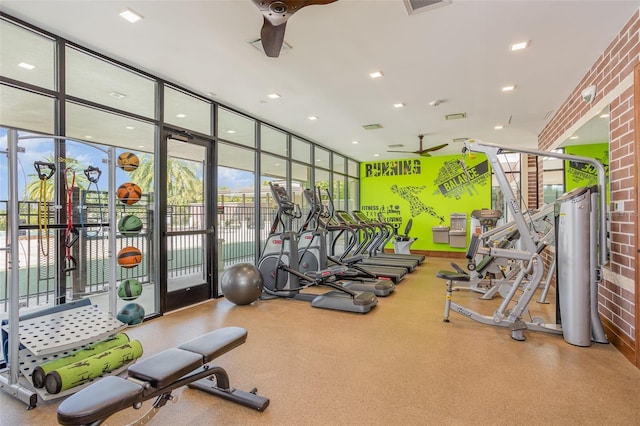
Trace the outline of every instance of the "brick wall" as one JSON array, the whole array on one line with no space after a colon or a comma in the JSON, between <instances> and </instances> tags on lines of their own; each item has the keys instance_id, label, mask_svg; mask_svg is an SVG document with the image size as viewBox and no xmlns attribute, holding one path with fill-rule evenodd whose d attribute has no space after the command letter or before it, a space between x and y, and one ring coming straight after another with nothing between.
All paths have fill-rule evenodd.
<instances>
[{"instance_id":1,"label":"brick wall","mask_svg":"<svg viewBox=\"0 0 640 426\"><path fill-rule=\"evenodd\" d=\"M611 213L611 260L599 289L599 311L611 340L632 361L640 366L637 345L637 316L636 295L639 291L635 273L637 246L636 232L638 216L636 210L638 189L635 174L635 163L637 156L634 114L634 86L624 87L633 76L634 68L640 61L640 13L636 12L612 42L583 77L552 119L539 135L539 150L549 149L566 132L584 116L589 113L592 106L601 100L610 98L610 182L612 207L616 202L623 203L624 211ZM581 97L582 91L593 84L597 85L597 95L591 104L584 102ZM539 202L542 194L530 195L530 203L534 205ZM529 178L540 179L540 174L532 170Z\"/></svg>"},{"instance_id":2,"label":"brick wall","mask_svg":"<svg viewBox=\"0 0 640 426\"><path fill-rule=\"evenodd\" d=\"M542 162L539 162L539 156L527 155L527 171L528 181L527 205L530 208L537 208L542 205L543 195L543 190L542 173L538 173L538 167L542 167Z\"/></svg>"}]
</instances>

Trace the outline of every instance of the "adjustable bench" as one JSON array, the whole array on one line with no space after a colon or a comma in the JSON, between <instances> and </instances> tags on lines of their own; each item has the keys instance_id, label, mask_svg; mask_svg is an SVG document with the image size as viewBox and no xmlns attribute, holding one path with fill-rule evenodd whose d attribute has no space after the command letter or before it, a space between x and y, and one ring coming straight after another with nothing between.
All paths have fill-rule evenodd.
<instances>
[{"instance_id":1,"label":"adjustable bench","mask_svg":"<svg viewBox=\"0 0 640 426\"><path fill-rule=\"evenodd\" d=\"M269 399L257 395L257 389L247 392L231 388L226 371L221 367L207 365L214 359L244 343L247 337L247 330L239 327L225 327L186 342L175 348L170 348L130 366L127 371L128 377L109 376L98 381L73 395L61 403L57 411L58 422L63 425L73 425L100 424L110 416L128 407L141 408L143 402L152 398L156 398L149 413L139 420L146 422L169 400L173 399L170 392L185 385L232 401L260 411L266 409L269 404Z\"/></svg>"}]
</instances>

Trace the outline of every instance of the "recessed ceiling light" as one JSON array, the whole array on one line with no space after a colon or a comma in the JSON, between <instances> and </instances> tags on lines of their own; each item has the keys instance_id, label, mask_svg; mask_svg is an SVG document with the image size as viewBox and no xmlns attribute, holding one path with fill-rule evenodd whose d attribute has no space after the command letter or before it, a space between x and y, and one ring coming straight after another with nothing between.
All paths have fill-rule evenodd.
<instances>
[{"instance_id":1,"label":"recessed ceiling light","mask_svg":"<svg viewBox=\"0 0 640 426\"><path fill-rule=\"evenodd\" d=\"M496 130L500 130L504 128L505 127L501 125L498 125L494 126L494 129Z\"/></svg>"},{"instance_id":2,"label":"recessed ceiling light","mask_svg":"<svg viewBox=\"0 0 640 426\"><path fill-rule=\"evenodd\" d=\"M231 134L235 134L236 132L235 130L229 129L231 130L227 130L226 133Z\"/></svg>"},{"instance_id":3,"label":"recessed ceiling light","mask_svg":"<svg viewBox=\"0 0 640 426\"><path fill-rule=\"evenodd\" d=\"M610 115L607 113L603 113L605 114L602 114L598 117L603 118L608 118Z\"/></svg>"},{"instance_id":4,"label":"recessed ceiling light","mask_svg":"<svg viewBox=\"0 0 640 426\"><path fill-rule=\"evenodd\" d=\"M579 139L579 136L574 135L574 136L569 137L570 140L574 140Z\"/></svg>"},{"instance_id":5,"label":"recessed ceiling light","mask_svg":"<svg viewBox=\"0 0 640 426\"><path fill-rule=\"evenodd\" d=\"M265 104L268 102L264 100L260 100L259 103L261 104Z\"/></svg>"},{"instance_id":6,"label":"recessed ceiling light","mask_svg":"<svg viewBox=\"0 0 640 426\"><path fill-rule=\"evenodd\" d=\"M139 148L145 148L145 145L138 145Z\"/></svg>"},{"instance_id":7,"label":"recessed ceiling light","mask_svg":"<svg viewBox=\"0 0 640 426\"><path fill-rule=\"evenodd\" d=\"M376 72L372 72L368 75L373 79L374 79L382 77L383 75L382 71L374 71Z\"/></svg>"},{"instance_id":8,"label":"recessed ceiling light","mask_svg":"<svg viewBox=\"0 0 640 426\"><path fill-rule=\"evenodd\" d=\"M279 94L275 93L272 93L267 96L272 99L277 99L281 97Z\"/></svg>"},{"instance_id":9,"label":"recessed ceiling light","mask_svg":"<svg viewBox=\"0 0 640 426\"><path fill-rule=\"evenodd\" d=\"M440 100L432 100L434 101L430 101L429 104L430 106L435 107L441 104L443 102Z\"/></svg>"},{"instance_id":10,"label":"recessed ceiling light","mask_svg":"<svg viewBox=\"0 0 640 426\"><path fill-rule=\"evenodd\" d=\"M28 63L22 62L17 65L20 67L28 70L32 70L36 67L33 65Z\"/></svg>"},{"instance_id":11,"label":"recessed ceiling light","mask_svg":"<svg viewBox=\"0 0 640 426\"><path fill-rule=\"evenodd\" d=\"M313 121L318 119L318 117L316 116L309 116L308 119Z\"/></svg>"},{"instance_id":12,"label":"recessed ceiling light","mask_svg":"<svg viewBox=\"0 0 640 426\"><path fill-rule=\"evenodd\" d=\"M511 45L510 50L513 51L521 50L527 48L529 45L529 41L524 41L522 42L518 42Z\"/></svg>"},{"instance_id":13,"label":"recessed ceiling light","mask_svg":"<svg viewBox=\"0 0 640 426\"><path fill-rule=\"evenodd\" d=\"M501 88L502 92L507 92L514 91L515 89L515 85L508 85L510 86L505 86Z\"/></svg>"},{"instance_id":14,"label":"recessed ceiling light","mask_svg":"<svg viewBox=\"0 0 640 426\"><path fill-rule=\"evenodd\" d=\"M381 155L377 153L376 153L372 155L375 157L379 157Z\"/></svg>"},{"instance_id":15,"label":"recessed ceiling light","mask_svg":"<svg viewBox=\"0 0 640 426\"><path fill-rule=\"evenodd\" d=\"M131 23L134 23L142 19L142 16L135 12L130 9L124 9L119 15L124 19Z\"/></svg>"},{"instance_id":16,"label":"recessed ceiling light","mask_svg":"<svg viewBox=\"0 0 640 426\"><path fill-rule=\"evenodd\" d=\"M356 141L352 141L352 144L359 144L359 141L355 140Z\"/></svg>"},{"instance_id":17,"label":"recessed ceiling light","mask_svg":"<svg viewBox=\"0 0 640 426\"><path fill-rule=\"evenodd\" d=\"M402 108L406 105L403 103L397 103L393 104L394 108Z\"/></svg>"},{"instance_id":18,"label":"recessed ceiling light","mask_svg":"<svg viewBox=\"0 0 640 426\"><path fill-rule=\"evenodd\" d=\"M180 113L175 116L178 118L186 118L187 116L186 114Z\"/></svg>"},{"instance_id":19,"label":"recessed ceiling light","mask_svg":"<svg viewBox=\"0 0 640 426\"><path fill-rule=\"evenodd\" d=\"M113 91L115 92L108 93L110 94L108 95L117 99L121 99L125 97L126 97L126 95L122 93Z\"/></svg>"},{"instance_id":20,"label":"recessed ceiling light","mask_svg":"<svg viewBox=\"0 0 640 426\"><path fill-rule=\"evenodd\" d=\"M85 135L85 138L88 139L92 139L92 136L90 135Z\"/></svg>"},{"instance_id":21,"label":"recessed ceiling light","mask_svg":"<svg viewBox=\"0 0 640 426\"><path fill-rule=\"evenodd\" d=\"M126 129L130 130L134 130L136 128L133 126L125 126Z\"/></svg>"},{"instance_id":22,"label":"recessed ceiling light","mask_svg":"<svg viewBox=\"0 0 640 426\"><path fill-rule=\"evenodd\" d=\"M278 166L280 165L280 163L276 163L273 165Z\"/></svg>"},{"instance_id":23,"label":"recessed ceiling light","mask_svg":"<svg viewBox=\"0 0 640 426\"><path fill-rule=\"evenodd\" d=\"M321 162L323 160L319 159L314 160L317 162Z\"/></svg>"},{"instance_id":24,"label":"recessed ceiling light","mask_svg":"<svg viewBox=\"0 0 640 426\"><path fill-rule=\"evenodd\" d=\"M213 97L217 96L216 93L212 92L211 92L206 93L209 94L207 95Z\"/></svg>"}]
</instances>

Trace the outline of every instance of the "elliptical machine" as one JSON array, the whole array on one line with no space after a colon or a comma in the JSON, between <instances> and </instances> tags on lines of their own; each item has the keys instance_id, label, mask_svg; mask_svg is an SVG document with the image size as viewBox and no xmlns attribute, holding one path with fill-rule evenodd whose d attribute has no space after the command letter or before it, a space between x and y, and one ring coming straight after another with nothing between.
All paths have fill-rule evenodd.
<instances>
[{"instance_id":1,"label":"elliptical machine","mask_svg":"<svg viewBox=\"0 0 640 426\"><path fill-rule=\"evenodd\" d=\"M357 292L346 288L335 280L338 273L344 272L347 268L340 265L314 271L307 271L303 273L299 271L299 260L298 237L297 233L287 228L283 217L289 220L303 217L299 206L291 201L285 188L270 182L270 189L278 207L273 223L262 254L258 263L258 267L263 277L263 299L279 297L306 301L311 303L312 307L360 313L367 313L378 303L377 297L372 292ZM310 293L303 293L302 290L315 285L323 285L335 289L324 294Z\"/></svg>"},{"instance_id":2,"label":"elliptical machine","mask_svg":"<svg viewBox=\"0 0 640 426\"><path fill-rule=\"evenodd\" d=\"M323 214L323 206L319 194L320 189L316 187L316 192L308 188L303 191L304 196L311 208L304 223L300 228L298 245L299 253L299 272L316 271L328 268L328 261L347 268L344 272L337 274L343 286L354 291L369 291L380 297L388 296L395 290L395 286L391 280L383 279L377 279L374 275L365 273L348 267L346 263L341 262L337 259L328 256L327 249L327 221L329 214Z\"/></svg>"}]
</instances>

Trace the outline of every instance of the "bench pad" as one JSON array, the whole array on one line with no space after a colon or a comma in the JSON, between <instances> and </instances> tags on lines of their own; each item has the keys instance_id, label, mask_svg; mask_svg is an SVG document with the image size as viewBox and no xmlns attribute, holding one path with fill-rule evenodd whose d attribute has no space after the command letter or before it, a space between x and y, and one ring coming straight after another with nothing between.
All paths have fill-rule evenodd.
<instances>
[{"instance_id":1,"label":"bench pad","mask_svg":"<svg viewBox=\"0 0 640 426\"><path fill-rule=\"evenodd\" d=\"M157 389L162 388L172 383L190 372L203 365L203 360L201 355L177 348L170 348L140 361L128 368L128 375L137 379L148 382L153 387Z\"/></svg>"},{"instance_id":2,"label":"bench pad","mask_svg":"<svg viewBox=\"0 0 640 426\"><path fill-rule=\"evenodd\" d=\"M435 275L439 278L448 280L459 281L464 281L469 282L470 280L470 275L466 274L462 274L457 272L447 271L440 271Z\"/></svg>"},{"instance_id":3,"label":"bench pad","mask_svg":"<svg viewBox=\"0 0 640 426\"><path fill-rule=\"evenodd\" d=\"M140 400L143 390L141 386L117 376L108 376L97 381L90 386L79 391L62 402L57 409L57 418L59 423L63 425L79 425L88 424L104 418L113 413L129 407Z\"/></svg>"},{"instance_id":4,"label":"bench pad","mask_svg":"<svg viewBox=\"0 0 640 426\"><path fill-rule=\"evenodd\" d=\"M247 330L240 327L226 327L206 334L186 342L179 346L180 349L200 354L203 358L203 362L207 363L216 358L242 344L247 340Z\"/></svg>"}]
</instances>

